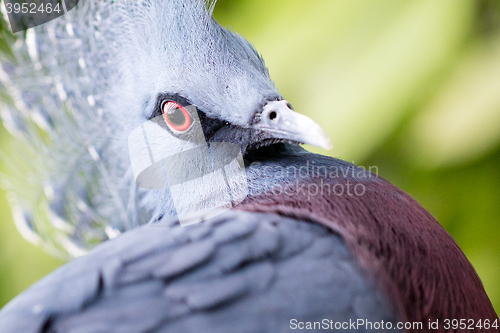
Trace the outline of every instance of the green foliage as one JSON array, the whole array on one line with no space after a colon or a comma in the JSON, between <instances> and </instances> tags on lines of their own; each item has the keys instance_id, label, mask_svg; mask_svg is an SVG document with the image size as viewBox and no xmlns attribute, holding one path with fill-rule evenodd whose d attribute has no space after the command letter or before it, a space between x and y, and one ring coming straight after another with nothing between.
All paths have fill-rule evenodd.
<instances>
[{"instance_id":1,"label":"green foliage","mask_svg":"<svg viewBox=\"0 0 500 333\"><path fill-rule=\"evenodd\" d=\"M13 218L4 192L0 190L0 218L1 216L0 228L0 306L2 306L33 283L49 273L64 262L50 256L34 245L23 239L13 223ZM4 145L7 140L6 133L2 126L0 128L0 140ZM0 162L0 172L5 172L5 158L3 154Z\"/></svg>"},{"instance_id":2,"label":"green foliage","mask_svg":"<svg viewBox=\"0 0 500 333\"><path fill-rule=\"evenodd\" d=\"M0 59L5 58L13 62L15 59L11 49L12 44L16 41L16 36L12 32L10 28L9 24L3 16L4 15L0 15ZM0 6L4 6L3 5L0 1Z\"/></svg>"}]
</instances>

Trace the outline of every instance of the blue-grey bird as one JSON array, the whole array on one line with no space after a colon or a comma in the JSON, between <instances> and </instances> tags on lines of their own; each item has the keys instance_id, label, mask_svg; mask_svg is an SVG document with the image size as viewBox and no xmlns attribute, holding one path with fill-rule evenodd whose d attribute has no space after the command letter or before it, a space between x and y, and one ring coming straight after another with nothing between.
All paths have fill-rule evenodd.
<instances>
[{"instance_id":1,"label":"blue-grey bird","mask_svg":"<svg viewBox=\"0 0 500 333\"><path fill-rule=\"evenodd\" d=\"M298 145L304 143L330 148L330 140L316 123L295 111L276 89L260 55L244 38L220 26L211 16L215 1L116 0L112 1L83 1L66 15L19 35L12 46L17 62L4 60L0 71L3 124L24 143L17 148L20 157L13 158L13 176L4 181L13 193L11 202L17 225L25 237L60 256L78 257L29 288L0 310L1 332L280 332L331 329L353 331L431 331L430 324L438 323L437 332L446 332L445 320L463 319L499 321L474 269L449 234L410 196L368 171L337 159L308 153Z\"/></svg>"}]
</instances>

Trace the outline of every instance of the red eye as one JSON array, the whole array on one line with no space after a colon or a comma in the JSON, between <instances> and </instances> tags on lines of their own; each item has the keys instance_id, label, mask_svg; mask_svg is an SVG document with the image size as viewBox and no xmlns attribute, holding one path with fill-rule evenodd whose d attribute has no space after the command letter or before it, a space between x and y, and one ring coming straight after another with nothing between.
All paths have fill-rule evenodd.
<instances>
[{"instance_id":1,"label":"red eye","mask_svg":"<svg viewBox=\"0 0 500 333\"><path fill-rule=\"evenodd\" d=\"M191 123L191 118L190 114L186 110L186 109L177 103L170 101L164 104L163 109L163 116L166 122L171 129L175 131L181 132L186 131L190 127Z\"/></svg>"}]
</instances>

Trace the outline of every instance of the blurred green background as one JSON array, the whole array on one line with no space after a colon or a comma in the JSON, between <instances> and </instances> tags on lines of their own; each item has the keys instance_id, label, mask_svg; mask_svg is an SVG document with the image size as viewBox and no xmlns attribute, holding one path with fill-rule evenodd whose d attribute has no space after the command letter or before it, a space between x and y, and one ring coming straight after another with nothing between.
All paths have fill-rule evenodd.
<instances>
[{"instance_id":1,"label":"blurred green background","mask_svg":"<svg viewBox=\"0 0 500 333\"><path fill-rule=\"evenodd\" d=\"M327 152L308 147L314 151L343 159L365 167L376 166L380 175L412 195L452 234L476 269L497 311L500 305L500 0L324 0L292 1L282 0L219 0L214 16L222 24L232 28L252 42L263 56L279 90L293 105L295 109L315 119L330 135L335 148ZM0 306L62 263L22 239L16 230L4 194L0 192ZM4 40L9 35L3 28L0 35L2 58L6 52ZM6 145L7 135L2 127L0 131L1 145Z\"/></svg>"}]
</instances>

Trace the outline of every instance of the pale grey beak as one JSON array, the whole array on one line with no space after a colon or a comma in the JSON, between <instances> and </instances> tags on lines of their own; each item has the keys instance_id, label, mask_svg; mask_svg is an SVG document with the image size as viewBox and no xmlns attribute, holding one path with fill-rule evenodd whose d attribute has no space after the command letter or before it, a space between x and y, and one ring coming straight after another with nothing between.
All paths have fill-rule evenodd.
<instances>
[{"instance_id":1,"label":"pale grey beak","mask_svg":"<svg viewBox=\"0 0 500 333\"><path fill-rule=\"evenodd\" d=\"M331 149L332 145L328 136L318 124L308 117L292 110L290 104L285 100L273 101L266 104L262 112L261 118L253 127L271 134L273 138L285 139L320 147L327 150Z\"/></svg>"}]
</instances>

